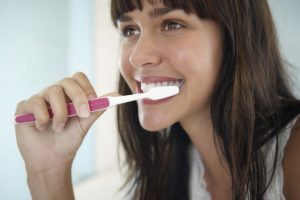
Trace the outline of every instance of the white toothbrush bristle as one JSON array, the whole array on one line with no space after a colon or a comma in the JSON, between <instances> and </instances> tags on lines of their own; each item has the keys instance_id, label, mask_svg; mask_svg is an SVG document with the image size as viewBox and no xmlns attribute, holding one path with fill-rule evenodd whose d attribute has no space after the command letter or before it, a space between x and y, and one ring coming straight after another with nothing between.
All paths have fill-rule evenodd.
<instances>
[{"instance_id":1,"label":"white toothbrush bristle","mask_svg":"<svg viewBox=\"0 0 300 200\"><path fill-rule=\"evenodd\" d=\"M152 100L157 100L162 99L173 96L179 93L179 87L175 86L157 86L159 87L154 87L150 89L147 93L148 93L148 98Z\"/></svg>"}]
</instances>

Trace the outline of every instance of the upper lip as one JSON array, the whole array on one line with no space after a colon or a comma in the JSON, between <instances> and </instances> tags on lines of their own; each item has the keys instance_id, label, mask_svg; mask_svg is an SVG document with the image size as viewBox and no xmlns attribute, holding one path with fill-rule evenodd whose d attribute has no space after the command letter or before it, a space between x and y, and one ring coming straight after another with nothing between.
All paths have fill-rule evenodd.
<instances>
[{"instance_id":1,"label":"upper lip","mask_svg":"<svg viewBox=\"0 0 300 200\"><path fill-rule=\"evenodd\" d=\"M179 81L184 80L181 78L172 77L160 76L138 76L140 77L135 77L135 80L138 82L147 83L145 84L150 83L160 83L164 82Z\"/></svg>"}]
</instances>

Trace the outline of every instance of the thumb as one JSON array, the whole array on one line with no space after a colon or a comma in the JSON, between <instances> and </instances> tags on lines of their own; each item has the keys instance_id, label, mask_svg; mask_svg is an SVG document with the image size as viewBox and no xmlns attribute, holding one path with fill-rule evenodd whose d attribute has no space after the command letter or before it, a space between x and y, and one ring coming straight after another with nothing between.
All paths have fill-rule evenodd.
<instances>
[{"instance_id":1,"label":"thumb","mask_svg":"<svg viewBox=\"0 0 300 200\"><path fill-rule=\"evenodd\" d=\"M96 112L91 112L91 115L87 118L81 118L80 121L81 126L85 131L83 132L87 133L87 132L92 125L106 110L105 108L104 110L94 111ZM101 96L99 97L112 96L122 96L116 92L112 92Z\"/></svg>"}]
</instances>

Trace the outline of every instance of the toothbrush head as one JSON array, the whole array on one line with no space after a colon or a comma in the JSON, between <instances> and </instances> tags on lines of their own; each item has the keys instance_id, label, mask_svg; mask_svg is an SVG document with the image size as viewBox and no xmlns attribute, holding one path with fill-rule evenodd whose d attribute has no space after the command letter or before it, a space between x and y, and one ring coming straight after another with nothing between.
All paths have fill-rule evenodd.
<instances>
[{"instance_id":1,"label":"toothbrush head","mask_svg":"<svg viewBox=\"0 0 300 200\"><path fill-rule=\"evenodd\" d=\"M176 95L179 93L179 88L176 86L161 86L159 87L155 87L150 89L147 93L147 98L151 99L152 100L157 100L162 99Z\"/></svg>"}]
</instances>

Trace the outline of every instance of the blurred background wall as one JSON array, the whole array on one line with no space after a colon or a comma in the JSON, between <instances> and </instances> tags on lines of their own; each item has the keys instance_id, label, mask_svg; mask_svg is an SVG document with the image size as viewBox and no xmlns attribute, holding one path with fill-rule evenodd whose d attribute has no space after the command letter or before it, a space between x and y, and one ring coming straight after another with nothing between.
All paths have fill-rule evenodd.
<instances>
[{"instance_id":1,"label":"blurred background wall","mask_svg":"<svg viewBox=\"0 0 300 200\"><path fill-rule=\"evenodd\" d=\"M300 0L268 0L271 8L276 25L280 42L281 51L286 62L288 62L291 66L287 66L291 80L293 84L294 91L297 97L300 97L300 36L299 38L300 30L300 11L299 13L300 5Z\"/></svg>"},{"instance_id":2,"label":"blurred background wall","mask_svg":"<svg viewBox=\"0 0 300 200\"><path fill-rule=\"evenodd\" d=\"M17 149L12 118L17 102L30 96L45 87L67 76L71 76L75 71L83 71L88 75L95 86L99 95L116 90L116 76L118 68L118 34L111 24L109 16L109 0L87 0L83 1L77 0L0 0L0 89L1 93L0 102L0 199L6 200L23 199L31 199L27 188L26 177L23 161ZM73 177L75 192L77 199L122 199L121 193L117 189L121 185L123 177L118 168L117 161L117 136L116 131L114 109L110 109L95 124L85 140L75 160L73 171ZM277 26L283 54L287 61L293 65L290 71L294 84L295 93L300 97L300 69L300 21L300 0L269 0Z\"/></svg>"},{"instance_id":3,"label":"blurred background wall","mask_svg":"<svg viewBox=\"0 0 300 200\"><path fill-rule=\"evenodd\" d=\"M96 87L99 95L106 91L113 91L115 86L115 75L117 68L115 64L116 54L109 51L116 43L114 50L116 52L118 38L115 34L114 41L109 43L105 41L114 35L106 30L114 31L108 20L108 1L100 1L98 17L95 21L96 11L96 2L91 0L82 1L78 0L29 0L25 1L19 0L0 0L0 83L1 87L0 110L0 200L31 199L27 185L24 164L17 148L12 120L17 101L28 98L47 86L65 77L70 76L77 71L82 71L86 73ZM108 124L113 122L113 110L103 121L109 121L102 126L100 139L95 135L96 124L91 130L84 142L76 158L73 169L73 181L75 186L99 174L106 174L106 170L113 166L112 162L116 162L116 138ZM98 38L104 37L105 45L101 44L102 51L96 56ZM98 70L100 77L103 81L97 81L98 77L95 76L97 62L96 57L103 62ZM96 37L96 30L97 26L104 30ZM97 147L97 138L103 149ZM106 60L112 60L113 66ZM97 152L98 148L102 151Z\"/></svg>"}]
</instances>

